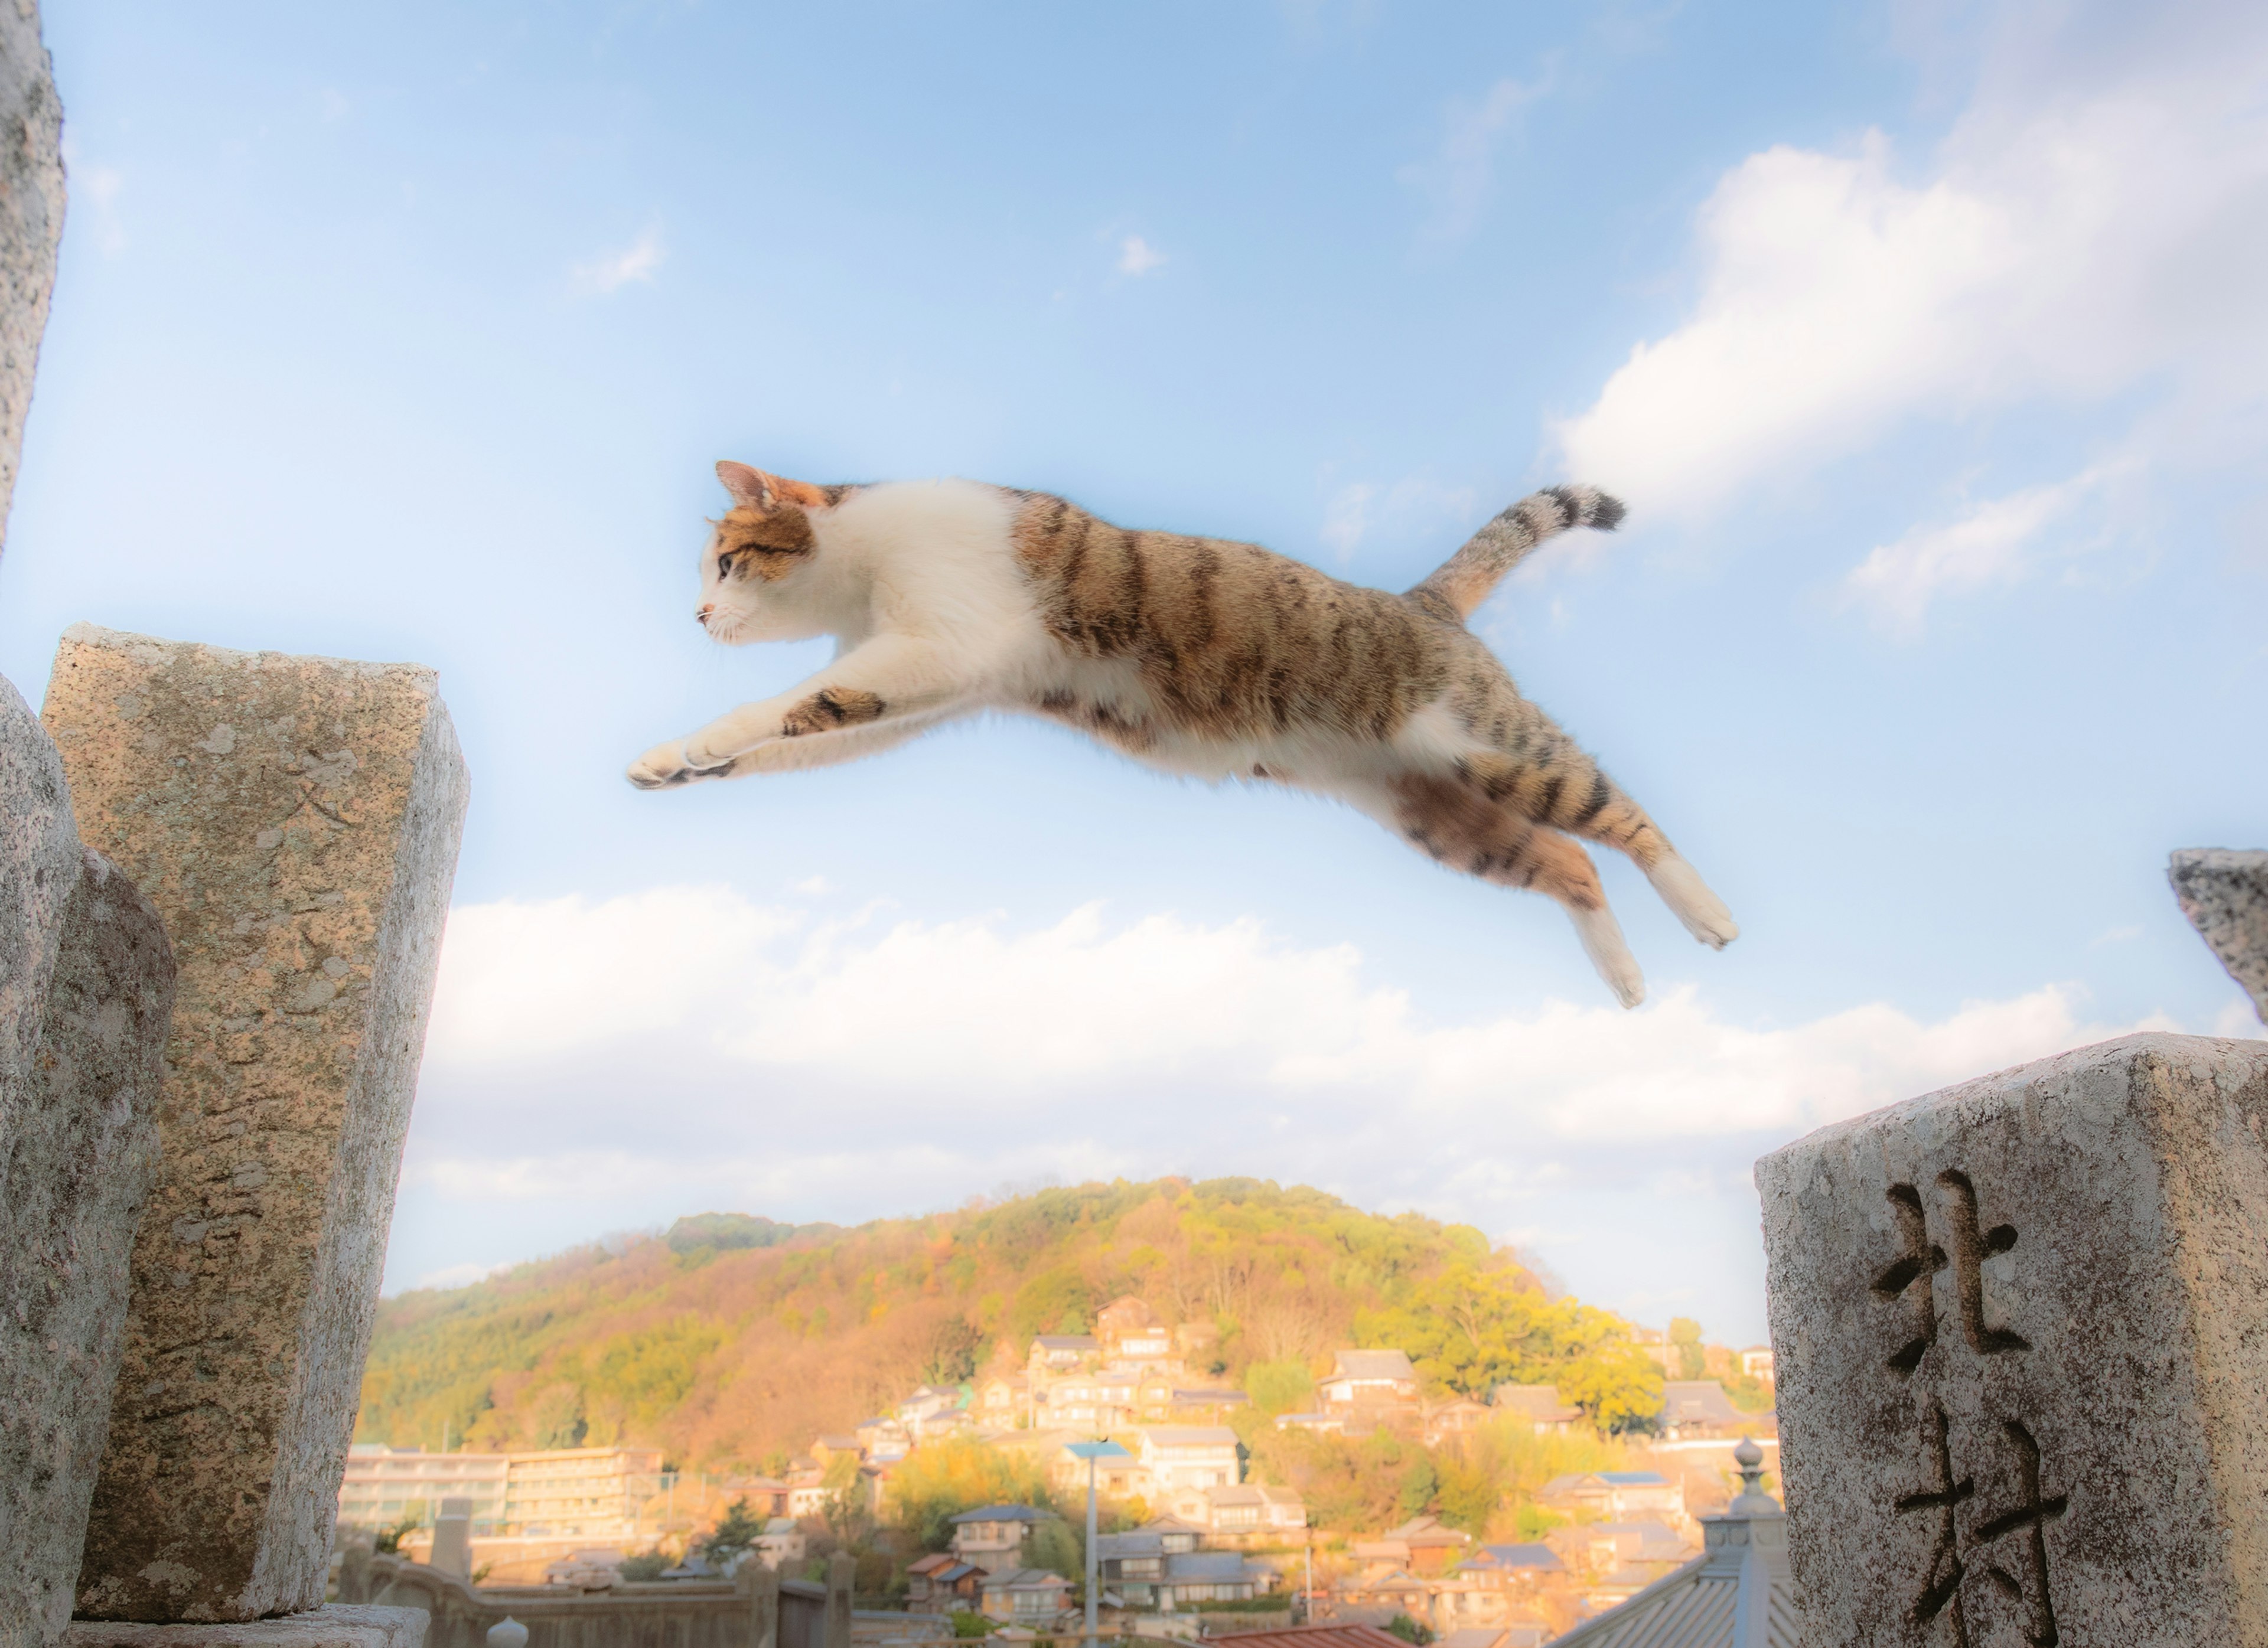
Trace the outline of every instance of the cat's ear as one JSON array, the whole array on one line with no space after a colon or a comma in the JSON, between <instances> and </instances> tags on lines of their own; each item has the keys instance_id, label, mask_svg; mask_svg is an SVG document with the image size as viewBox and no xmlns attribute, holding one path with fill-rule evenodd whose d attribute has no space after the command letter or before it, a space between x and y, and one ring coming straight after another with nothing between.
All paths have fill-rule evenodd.
<instances>
[{"instance_id":1,"label":"cat's ear","mask_svg":"<svg viewBox=\"0 0 2268 1648\"><path fill-rule=\"evenodd\" d=\"M718 460L716 468L718 478L737 504L768 511L790 504L806 508L822 507L828 499L821 487L781 477L734 460Z\"/></svg>"}]
</instances>

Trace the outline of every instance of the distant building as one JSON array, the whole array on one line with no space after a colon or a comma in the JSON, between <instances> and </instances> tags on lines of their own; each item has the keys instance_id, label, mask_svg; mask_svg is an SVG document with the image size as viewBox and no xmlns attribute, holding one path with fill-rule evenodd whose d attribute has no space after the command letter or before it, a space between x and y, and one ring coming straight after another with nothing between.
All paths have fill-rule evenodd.
<instances>
[{"instance_id":1,"label":"distant building","mask_svg":"<svg viewBox=\"0 0 2268 1648\"><path fill-rule=\"evenodd\" d=\"M1756 1416L1736 1409L1718 1379L1674 1380L1664 1384L1664 1403L1660 1416L1666 1436L1672 1440L1734 1436L1756 1424Z\"/></svg>"},{"instance_id":2,"label":"distant building","mask_svg":"<svg viewBox=\"0 0 2268 1648\"><path fill-rule=\"evenodd\" d=\"M645 1504L662 1490L659 1450L624 1448L548 1450L505 1453L433 1453L358 1443L350 1447L340 1490L339 1522L372 1530L396 1526L414 1514L428 1521L443 1496L470 1500L471 1535L623 1541L659 1529L645 1523Z\"/></svg>"},{"instance_id":3,"label":"distant building","mask_svg":"<svg viewBox=\"0 0 2268 1648\"><path fill-rule=\"evenodd\" d=\"M981 1610L985 1571L947 1552L926 1555L907 1566L907 1600L909 1612L939 1613Z\"/></svg>"},{"instance_id":4,"label":"distant building","mask_svg":"<svg viewBox=\"0 0 2268 1648\"><path fill-rule=\"evenodd\" d=\"M1745 1375L1768 1383L1774 1380L1774 1354L1770 1345L1757 1345L1742 1350L1739 1354L1741 1372Z\"/></svg>"},{"instance_id":5,"label":"distant building","mask_svg":"<svg viewBox=\"0 0 2268 1648\"><path fill-rule=\"evenodd\" d=\"M1348 1350L1336 1352L1333 1367L1317 1388L1325 1411L1367 1407L1416 1407L1420 1382L1406 1353L1399 1350Z\"/></svg>"},{"instance_id":6,"label":"distant building","mask_svg":"<svg viewBox=\"0 0 2268 1648\"><path fill-rule=\"evenodd\" d=\"M1100 1343L1092 1336L1084 1335L1035 1335L1029 1352L1027 1372L1035 1377L1054 1372L1062 1372L1079 1367L1100 1352Z\"/></svg>"},{"instance_id":7,"label":"distant building","mask_svg":"<svg viewBox=\"0 0 2268 1648\"><path fill-rule=\"evenodd\" d=\"M1695 1644L1730 1644L1734 1648L1797 1648L1801 1637L1800 1597L1786 1563L1786 1520L1779 1505L1758 1488L1762 1451L1746 1443L1736 1453L1744 1488L1723 1515L1704 1518L1702 1554L1557 1639L1551 1648L1695 1648Z\"/></svg>"},{"instance_id":8,"label":"distant building","mask_svg":"<svg viewBox=\"0 0 2268 1648\"><path fill-rule=\"evenodd\" d=\"M1585 1418L1581 1409L1564 1402L1556 1385L1527 1385L1506 1383L1496 1386L1491 1398L1494 1409L1531 1424L1537 1435L1564 1433Z\"/></svg>"},{"instance_id":9,"label":"distant building","mask_svg":"<svg viewBox=\"0 0 2268 1648\"><path fill-rule=\"evenodd\" d=\"M1141 1431L1137 1453L1152 1484L1152 1496L1169 1497L1186 1492L1201 1497L1205 1490L1235 1484L1241 1474L1237 1455L1237 1434L1227 1426L1152 1426Z\"/></svg>"},{"instance_id":10,"label":"distant building","mask_svg":"<svg viewBox=\"0 0 2268 1648\"><path fill-rule=\"evenodd\" d=\"M984 1424L996 1428L1010 1428L1031 1414L1033 1379L1027 1373L994 1375L978 1383L976 1407Z\"/></svg>"},{"instance_id":11,"label":"distant building","mask_svg":"<svg viewBox=\"0 0 2268 1648\"><path fill-rule=\"evenodd\" d=\"M1028 1626L1046 1625L1066 1609L1071 1587L1069 1581L1050 1571L1031 1569L1013 1569L989 1572L982 1582L981 1609L988 1617Z\"/></svg>"},{"instance_id":12,"label":"distant building","mask_svg":"<svg viewBox=\"0 0 2268 1648\"><path fill-rule=\"evenodd\" d=\"M1422 1437L1426 1446L1434 1446L1449 1438L1469 1434L1476 1431L1492 1416L1490 1408L1461 1395L1443 1402L1424 1406L1420 1413Z\"/></svg>"},{"instance_id":13,"label":"distant building","mask_svg":"<svg viewBox=\"0 0 2268 1648\"><path fill-rule=\"evenodd\" d=\"M1173 1334L1145 1301L1129 1294L1097 1313L1096 1331L1102 1356L1115 1362L1137 1365L1160 1365L1177 1361Z\"/></svg>"},{"instance_id":14,"label":"distant building","mask_svg":"<svg viewBox=\"0 0 2268 1648\"><path fill-rule=\"evenodd\" d=\"M1020 1568L1024 1545L1035 1526L1049 1519L1049 1513L1026 1505L997 1505L965 1512L951 1519L953 1552L962 1560L996 1575Z\"/></svg>"},{"instance_id":15,"label":"distant building","mask_svg":"<svg viewBox=\"0 0 2268 1648\"><path fill-rule=\"evenodd\" d=\"M1251 1482L1210 1487L1204 1491L1210 1528L1217 1534L1239 1534L1301 1529L1307 1526L1304 1502L1295 1490Z\"/></svg>"},{"instance_id":16,"label":"distant building","mask_svg":"<svg viewBox=\"0 0 2268 1648\"><path fill-rule=\"evenodd\" d=\"M800 1563L806 1560L807 1550L806 1539L799 1523L792 1517L780 1516L768 1519L762 1532L754 1541L753 1551L765 1567L777 1571L784 1563Z\"/></svg>"},{"instance_id":17,"label":"distant building","mask_svg":"<svg viewBox=\"0 0 2268 1648\"><path fill-rule=\"evenodd\" d=\"M1673 1481L1659 1472L1580 1472L1555 1478L1535 1495L1537 1504L1561 1513L1610 1521L1655 1517L1678 1525L1688 1521L1683 1481Z\"/></svg>"}]
</instances>

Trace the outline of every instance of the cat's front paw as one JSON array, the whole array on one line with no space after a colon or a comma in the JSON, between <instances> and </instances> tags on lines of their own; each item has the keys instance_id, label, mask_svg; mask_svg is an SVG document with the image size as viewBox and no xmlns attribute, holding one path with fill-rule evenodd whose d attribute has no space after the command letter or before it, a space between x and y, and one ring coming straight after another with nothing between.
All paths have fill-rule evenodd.
<instances>
[{"instance_id":1,"label":"cat's front paw","mask_svg":"<svg viewBox=\"0 0 2268 1648\"><path fill-rule=\"evenodd\" d=\"M627 769L626 776L633 785L644 791L681 786L695 781L727 776L733 769L731 761L712 767L696 767L688 758L686 740L681 740L659 746L644 754Z\"/></svg>"}]
</instances>

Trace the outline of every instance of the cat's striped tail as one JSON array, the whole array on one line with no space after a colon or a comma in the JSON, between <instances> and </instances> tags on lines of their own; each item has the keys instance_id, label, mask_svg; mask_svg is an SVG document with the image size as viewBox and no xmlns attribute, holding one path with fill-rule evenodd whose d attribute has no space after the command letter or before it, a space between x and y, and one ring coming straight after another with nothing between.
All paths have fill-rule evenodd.
<instances>
[{"instance_id":1,"label":"cat's striped tail","mask_svg":"<svg viewBox=\"0 0 2268 1648\"><path fill-rule=\"evenodd\" d=\"M1449 560L1409 593L1413 599L1437 598L1427 605L1446 601L1462 619L1476 609L1513 568L1543 541L1578 526L1611 531L1624 517L1624 506L1614 497L1587 486L1560 486L1535 492L1508 508L1483 526Z\"/></svg>"}]
</instances>

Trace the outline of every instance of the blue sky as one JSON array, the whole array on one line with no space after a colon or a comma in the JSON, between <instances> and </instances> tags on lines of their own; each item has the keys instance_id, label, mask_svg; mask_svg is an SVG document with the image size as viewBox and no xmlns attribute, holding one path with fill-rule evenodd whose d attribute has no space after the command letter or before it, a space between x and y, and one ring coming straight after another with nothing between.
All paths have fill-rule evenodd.
<instances>
[{"instance_id":1,"label":"blue sky","mask_svg":"<svg viewBox=\"0 0 2268 1648\"><path fill-rule=\"evenodd\" d=\"M2258 844L2268 785L2257 708L2267 688L2268 14L2241 5L1426 6L1280 5L50 7L71 175L70 216L0 580L0 670L36 697L59 629L76 620L234 645L436 665L476 780L443 981L393 1240L389 1286L452 1276L708 1207L853 1220L1088 1174L1257 1173L1463 1220L1524 1247L1585 1298L1745 1343L1764 1335L1752 1158L1819 1122L2133 1026L2260 1033L2165 890L2170 848ZM647 796L619 776L637 753L812 668L813 647L718 651L692 625L692 564L725 455L816 481L958 474L1061 491L1118 521L1255 539L1363 583L1406 587L1494 510L1539 483L1588 480L1629 500L1626 530L1542 557L1476 616L1520 680L1648 806L1744 923L1722 956L1693 945L1625 864L1602 868L1654 996L1620 1014L1550 905L1450 878L1356 816L1287 794L1173 784L1036 724L975 724L855 768Z\"/></svg>"}]
</instances>

